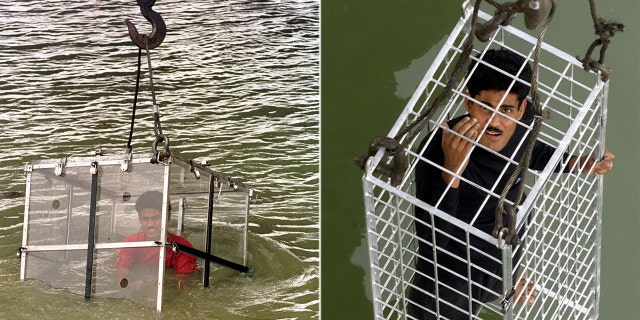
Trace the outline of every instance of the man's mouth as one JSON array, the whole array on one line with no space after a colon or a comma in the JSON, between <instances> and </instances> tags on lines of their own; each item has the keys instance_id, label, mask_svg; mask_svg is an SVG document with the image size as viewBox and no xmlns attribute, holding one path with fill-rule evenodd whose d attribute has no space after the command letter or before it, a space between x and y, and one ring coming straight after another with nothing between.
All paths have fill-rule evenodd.
<instances>
[{"instance_id":1,"label":"man's mouth","mask_svg":"<svg viewBox=\"0 0 640 320\"><path fill-rule=\"evenodd\" d=\"M151 233L152 234L157 232L157 228L147 228L144 230L148 233Z\"/></svg>"},{"instance_id":2,"label":"man's mouth","mask_svg":"<svg viewBox=\"0 0 640 320\"><path fill-rule=\"evenodd\" d=\"M487 127L486 131L485 129L485 134L492 136L497 137L503 134L503 131L497 128L493 127Z\"/></svg>"}]
</instances>

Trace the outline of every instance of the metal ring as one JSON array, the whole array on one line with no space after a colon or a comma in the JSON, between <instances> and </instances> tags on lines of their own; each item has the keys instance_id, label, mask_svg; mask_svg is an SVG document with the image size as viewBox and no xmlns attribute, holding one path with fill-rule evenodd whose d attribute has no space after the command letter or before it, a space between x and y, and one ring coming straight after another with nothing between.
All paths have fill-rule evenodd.
<instances>
[{"instance_id":1,"label":"metal ring","mask_svg":"<svg viewBox=\"0 0 640 320\"><path fill-rule=\"evenodd\" d=\"M163 160L165 156L169 154L169 139L166 137L162 135L157 135L153 143L152 144L152 150L154 158L159 162ZM164 142L164 148L160 153L158 150L158 145L160 142Z\"/></svg>"}]
</instances>

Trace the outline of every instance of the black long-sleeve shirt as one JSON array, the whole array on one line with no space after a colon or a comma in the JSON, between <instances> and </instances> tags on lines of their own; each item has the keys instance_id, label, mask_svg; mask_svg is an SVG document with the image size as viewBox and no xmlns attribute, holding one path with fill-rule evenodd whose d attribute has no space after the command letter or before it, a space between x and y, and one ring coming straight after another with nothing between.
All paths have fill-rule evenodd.
<instances>
[{"instance_id":1,"label":"black long-sleeve shirt","mask_svg":"<svg viewBox=\"0 0 640 320\"><path fill-rule=\"evenodd\" d=\"M473 226L491 235L495 221L495 210L499 199L468 183L464 179L468 180L499 195L517 166L476 145L472 152L458 188L447 188L447 184L441 176L442 170L424 161L418 163L415 170L416 188L416 196L427 203L434 206L444 193L444 198L436 207L467 223L471 223L479 209L480 213L474 222ZM466 272L466 265L457 259L467 260L466 246L450 238L466 241L466 236L464 231L440 219L435 218L436 227L447 235L436 233L437 246L458 257L458 259L438 251L438 263L460 273ZM491 261L485 254L492 256L500 262L501 256L500 249L472 235L470 239L471 246L477 250L471 250L469 258L474 266L482 268L496 274L500 272L501 264ZM527 142L518 147L519 142L527 137L528 131L524 126L518 125L511 139L500 153L507 158L512 158L519 163ZM536 170L543 170L556 149L538 140L535 144L528 168ZM442 131L439 129L430 143L421 155L442 167L444 163L444 153L442 149ZM420 223L416 223L416 232L419 237L431 242L431 228ZM433 254L432 246L420 242L420 255L431 258ZM427 212L416 206L415 217L429 223L431 221ZM507 194L507 199L513 202L517 195L517 185L521 181L517 180ZM528 105L521 122L530 124L534 118L531 109ZM448 121L448 125L451 129L455 124L468 115L464 115ZM422 141L418 150L422 150L428 138ZM504 225L508 224L508 217L504 217ZM507 172L501 173L507 165Z\"/></svg>"}]
</instances>

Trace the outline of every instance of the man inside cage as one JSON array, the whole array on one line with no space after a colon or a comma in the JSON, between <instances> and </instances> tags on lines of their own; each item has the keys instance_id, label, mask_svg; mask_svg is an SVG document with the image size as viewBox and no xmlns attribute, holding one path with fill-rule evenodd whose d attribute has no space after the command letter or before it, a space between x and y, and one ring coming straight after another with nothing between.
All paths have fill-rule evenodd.
<instances>
[{"instance_id":1,"label":"man inside cage","mask_svg":"<svg viewBox=\"0 0 640 320\"><path fill-rule=\"evenodd\" d=\"M124 242L151 241L159 241L162 223L162 213L163 193L156 191L147 191L142 194L136 202L135 207L141 227L141 231L125 238ZM129 281L128 277L131 271L137 268L158 268L159 250L157 247L135 247L133 248L121 248L116 263L116 277L123 288L129 286ZM190 287L188 280L191 274L199 270L196 264L196 258L185 253L179 252L175 252L169 248L165 248L165 268L171 269L175 272L179 288L186 288ZM189 241L182 237L172 233L167 233L167 242L180 244L193 247ZM138 286L141 285L141 280L134 281ZM170 216L170 206L167 214Z\"/></svg>"},{"instance_id":2,"label":"man inside cage","mask_svg":"<svg viewBox=\"0 0 640 320\"><path fill-rule=\"evenodd\" d=\"M516 166L504 159L513 157L516 162L520 162L525 148L528 129L522 124L529 125L533 122L533 111L527 100L533 71L526 59L511 51L503 49L491 49L476 57L483 62L472 59L468 69L467 95L464 102L467 113L443 124L444 129L438 129L430 142L426 145L431 133L421 143L417 151L422 153L415 170L416 196L423 201L489 234L494 228L496 207L499 199L495 195L501 193ZM501 249L427 212L421 208L415 207L415 224L419 247L419 256L416 260L416 272L409 287L407 307L408 314L417 319L469 319L480 312L481 303L498 300L502 291ZM597 161L589 157L569 157L566 171L583 169L587 173L604 174L612 169L614 155L605 149L603 158ZM529 168L542 171L556 149L538 140L535 145L530 159ZM532 281L521 277L515 277L517 304L532 304L537 293ZM512 202L516 200L518 180L510 188L506 198ZM519 250L512 261L518 261ZM486 190L493 190L494 195L487 194Z\"/></svg>"}]
</instances>

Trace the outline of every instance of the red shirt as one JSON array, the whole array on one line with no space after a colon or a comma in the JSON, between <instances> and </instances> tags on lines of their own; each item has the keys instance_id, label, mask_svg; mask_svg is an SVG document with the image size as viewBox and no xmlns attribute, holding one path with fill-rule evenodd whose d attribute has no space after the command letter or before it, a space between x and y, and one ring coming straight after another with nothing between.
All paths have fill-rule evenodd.
<instances>
[{"instance_id":1,"label":"red shirt","mask_svg":"<svg viewBox=\"0 0 640 320\"><path fill-rule=\"evenodd\" d=\"M157 265L159 257L159 248L155 247L139 247L137 248L121 248L119 252L119 256L116 262L116 268L125 268L131 270L136 264ZM194 272L198 270L196 263L196 258L190 255L180 252L175 252L169 248L165 248L165 268L173 268L177 274L186 274ZM191 247L194 246L182 237L171 233L168 233L167 242L174 242ZM133 242L144 241L144 233L140 232L129 236L124 239L125 242Z\"/></svg>"}]
</instances>

